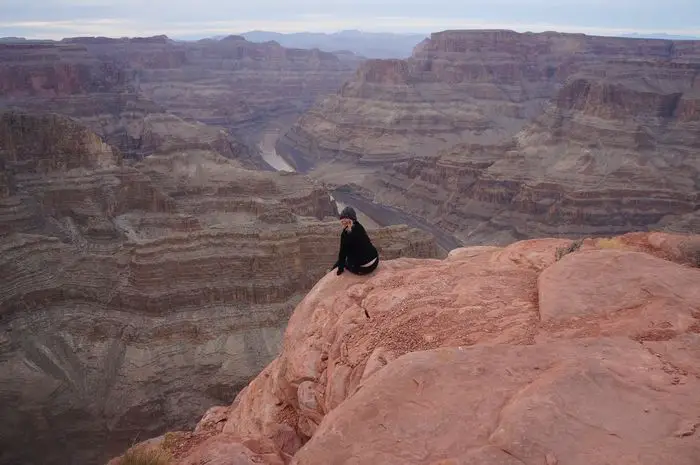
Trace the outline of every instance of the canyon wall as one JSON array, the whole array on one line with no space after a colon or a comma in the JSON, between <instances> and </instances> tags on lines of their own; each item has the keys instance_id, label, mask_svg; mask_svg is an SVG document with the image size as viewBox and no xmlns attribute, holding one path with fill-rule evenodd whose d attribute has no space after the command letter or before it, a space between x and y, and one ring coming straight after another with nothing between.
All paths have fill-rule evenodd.
<instances>
[{"instance_id":1,"label":"canyon wall","mask_svg":"<svg viewBox=\"0 0 700 465\"><path fill-rule=\"evenodd\" d=\"M218 128L209 127L194 121L186 122L171 113L164 107L146 98L138 87L140 67L174 66L185 61L182 51L171 50L170 42L162 38L119 40L104 39L112 48L100 48L101 41L84 38L32 44L7 44L0 47L0 109L39 113L50 112L69 116L78 120L104 138L109 143L119 148L126 157L140 159L154 152L156 148L165 149L164 139L176 139L179 148L209 148L227 157L247 160L251 158L251 149ZM130 55L120 54L120 45L129 45Z\"/></svg>"},{"instance_id":2,"label":"canyon wall","mask_svg":"<svg viewBox=\"0 0 700 465\"><path fill-rule=\"evenodd\" d=\"M0 371L3 382L0 388L0 464L97 464L139 439L156 435L168 429L190 428L208 407L228 401L278 353L285 324L294 306L335 261L339 239L335 207L324 187L300 174L251 171L206 145L195 147L181 130L153 139L153 153L141 160L131 159L78 120L57 115L8 112L0 115ZM404 256L431 257L437 254L434 238L414 229L395 227L376 230L371 234L385 258ZM178 127L187 130L195 126L178 119Z\"/></svg>"},{"instance_id":3,"label":"canyon wall","mask_svg":"<svg viewBox=\"0 0 700 465\"><path fill-rule=\"evenodd\" d=\"M27 44L0 44L0 108L55 112L77 118L132 158L141 158L153 153L152 134L154 125L167 129L170 136L179 134L179 118L191 124L199 122L195 139L201 145L214 140L216 148L223 156L239 158L252 168L265 165L257 156L257 146L266 131L277 131L288 126L319 97L335 91L343 81L351 76L359 61L356 57L313 50L287 49L274 42L255 44L237 36L193 42L177 42L163 36L115 39L101 37L81 37Z\"/></svg>"},{"instance_id":4,"label":"canyon wall","mask_svg":"<svg viewBox=\"0 0 700 465\"><path fill-rule=\"evenodd\" d=\"M252 43L239 36L229 36L218 40L207 39L181 45L187 57L187 63L181 66L158 69L145 69L140 72L140 90L149 98L166 106L174 113L184 118L189 118L230 129L241 139L258 140L263 130L285 127L315 103L317 98L333 93L355 70L359 60L315 49L309 50L284 48L275 42Z\"/></svg>"},{"instance_id":5,"label":"canyon wall","mask_svg":"<svg viewBox=\"0 0 700 465\"><path fill-rule=\"evenodd\" d=\"M409 60L371 60L363 64L351 80L304 115L277 144L278 152L299 168L335 186L345 186L374 201L426 218L467 244L504 243L531 237L617 234L638 229L659 228L698 230L698 172L700 79L700 42L611 38L559 33L521 34L509 31L444 31L419 44Z\"/></svg>"}]
</instances>

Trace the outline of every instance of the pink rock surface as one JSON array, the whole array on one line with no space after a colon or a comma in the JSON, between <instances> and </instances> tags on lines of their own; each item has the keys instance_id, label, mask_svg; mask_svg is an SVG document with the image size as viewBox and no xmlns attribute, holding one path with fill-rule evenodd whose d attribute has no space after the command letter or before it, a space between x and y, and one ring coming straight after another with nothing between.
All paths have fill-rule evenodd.
<instances>
[{"instance_id":1,"label":"pink rock surface","mask_svg":"<svg viewBox=\"0 0 700 465\"><path fill-rule=\"evenodd\" d=\"M501 463L544 464L548 455L568 464L636 463L657 464L670 457L678 464L691 465L700 455L700 440L683 441L674 435L686 422L697 419L699 381L695 379L674 387L672 374L665 372L663 362L636 343L627 339L607 339L567 341L531 346L502 345L489 347L445 348L407 354L388 366L365 383L360 390L327 416L312 439L295 456L292 464L364 463L401 464L467 463L490 464ZM694 412L687 411L690 405L696 406ZM490 447L492 454L483 455Z\"/></svg>"},{"instance_id":2,"label":"pink rock surface","mask_svg":"<svg viewBox=\"0 0 700 465\"><path fill-rule=\"evenodd\" d=\"M539 278L539 308L542 321L546 323L576 321L576 328L594 328L603 333L625 334L639 338L671 338L677 334L685 332L697 321L693 316L700 306L700 272L644 253L618 250L594 250L570 254L544 271Z\"/></svg>"},{"instance_id":3,"label":"pink rock surface","mask_svg":"<svg viewBox=\"0 0 700 465\"><path fill-rule=\"evenodd\" d=\"M211 438L193 449L187 457L177 462L177 465L254 465L264 463L270 465L282 465L283 462L274 454L258 454L253 452L246 446L238 442L238 438L223 434Z\"/></svg>"},{"instance_id":4,"label":"pink rock surface","mask_svg":"<svg viewBox=\"0 0 700 465\"><path fill-rule=\"evenodd\" d=\"M241 392L222 419L226 418L220 438L227 437L238 444L264 443L278 454L259 458L298 465L331 464L521 465L660 464L697 465L700 449L700 271L688 265L667 246L693 238L656 233L621 236L609 242L585 240L579 249L556 260L556 250L571 243L556 239L523 241L504 248L484 247L457 250L444 260L399 259L383 262L371 277L327 274L297 307L287 327L281 355Z\"/></svg>"}]
</instances>

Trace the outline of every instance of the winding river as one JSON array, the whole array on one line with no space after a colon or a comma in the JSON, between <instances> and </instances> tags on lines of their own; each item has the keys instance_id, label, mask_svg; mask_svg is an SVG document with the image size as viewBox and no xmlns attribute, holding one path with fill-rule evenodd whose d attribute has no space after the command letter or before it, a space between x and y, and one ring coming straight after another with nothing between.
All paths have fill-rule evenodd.
<instances>
[{"instance_id":1,"label":"winding river","mask_svg":"<svg viewBox=\"0 0 700 465\"><path fill-rule=\"evenodd\" d=\"M271 167L278 171L283 171L294 172L295 170L288 162L278 155L274 147L274 143L270 143L267 135L259 147L261 150L263 160ZM381 227L380 224L365 214L364 212L353 206L356 212L359 222L364 226L371 229ZM339 212L347 206L347 204L337 199L332 194L330 195L331 201L335 202Z\"/></svg>"}]
</instances>

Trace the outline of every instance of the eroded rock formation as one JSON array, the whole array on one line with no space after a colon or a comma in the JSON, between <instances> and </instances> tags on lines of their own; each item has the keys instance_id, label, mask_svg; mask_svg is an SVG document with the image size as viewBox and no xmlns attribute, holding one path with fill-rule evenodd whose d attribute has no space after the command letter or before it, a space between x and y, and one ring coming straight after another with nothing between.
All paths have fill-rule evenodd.
<instances>
[{"instance_id":1,"label":"eroded rock formation","mask_svg":"<svg viewBox=\"0 0 700 465\"><path fill-rule=\"evenodd\" d=\"M147 97L166 106L177 115L232 129L240 138L257 141L264 129L286 128L302 113L313 105L318 97L334 93L345 80L351 76L357 65L356 61L347 61L332 53L310 50L284 48L275 42L252 43L239 36L231 36L218 40L203 40L181 46L187 55L187 65L156 70L145 70L141 73L140 88Z\"/></svg>"},{"instance_id":2,"label":"eroded rock formation","mask_svg":"<svg viewBox=\"0 0 700 465\"><path fill-rule=\"evenodd\" d=\"M304 115L278 143L277 150L303 172L314 166L314 175L336 186L345 185L374 201L396 207L429 220L468 244L501 244L532 237L618 234L633 230L665 227L678 230L698 231L699 158L700 42L628 39L554 33L522 34L509 31L447 31L435 34L417 47L409 60L374 60L366 62L336 95L328 97Z\"/></svg>"},{"instance_id":3,"label":"eroded rock formation","mask_svg":"<svg viewBox=\"0 0 700 465\"><path fill-rule=\"evenodd\" d=\"M700 421L700 287L700 264L688 252L687 243L700 250L700 237L654 233L633 233L624 236L573 243L563 239L541 239L518 242L507 247L473 247L456 249L444 260L400 259L383 263L372 278L326 275L297 307L285 331L282 354L239 394L230 407L213 407L193 432L174 432L144 445L167 450L176 465L201 463L276 464L380 463L385 464L562 464L617 463L654 464L664 461L692 465L700 453L699 431Z\"/></svg>"},{"instance_id":4,"label":"eroded rock formation","mask_svg":"<svg viewBox=\"0 0 700 465\"><path fill-rule=\"evenodd\" d=\"M155 152L176 148L183 149L206 147L226 157L247 160L251 158L251 149L219 129L191 121L187 122L168 112L166 108L144 97L138 86L139 76L143 68L182 65L184 53L173 49L169 41L156 38L151 41L78 38L37 44L16 44L0 46L0 108L34 112L52 112L75 118L101 136L109 143L119 148L126 157L139 159ZM179 59L171 58L182 55Z\"/></svg>"},{"instance_id":5,"label":"eroded rock formation","mask_svg":"<svg viewBox=\"0 0 700 465\"><path fill-rule=\"evenodd\" d=\"M59 115L0 114L0 373L3 380L0 390L0 464L96 464L114 455L137 439L159 434L168 429L190 428L209 406L230 402L238 391L276 355L289 314L304 294L335 261L338 245L337 212L325 188L301 175L250 171L205 145L190 145L201 140L182 131L191 125L178 120L178 131L158 130L161 119L154 123L154 141L154 153L137 163L78 122ZM404 227L377 230L372 235L385 257L435 257L435 240L421 232Z\"/></svg>"},{"instance_id":6,"label":"eroded rock formation","mask_svg":"<svg viewBox=\"0 0 700 465\"><path fill-rule=\"evenodd\" d=\"M190 123L196 121L217 127L197 126L199 140L219 139L217 146L223 156L235 156L251 166L264 164L254 156L265 131L276 131L289 126L294 119L313 104L318 97L335 91L357 66L357 60L348 60L334 54L315 50L287 49L274 42L254 44L238 36L194 42L175 42L164 36L115 39L101 37L82 37L32 44L0 44L0 107L27 110L47 110L77 118L124 152L126 156L140 158L153 153L150 129L154 120L164 120L170 124L178 117ZM234 132L233 137L219 134L220 129ZM178 129L171 127L170 134L178 134Z\"/></svg>"}]
</instances>

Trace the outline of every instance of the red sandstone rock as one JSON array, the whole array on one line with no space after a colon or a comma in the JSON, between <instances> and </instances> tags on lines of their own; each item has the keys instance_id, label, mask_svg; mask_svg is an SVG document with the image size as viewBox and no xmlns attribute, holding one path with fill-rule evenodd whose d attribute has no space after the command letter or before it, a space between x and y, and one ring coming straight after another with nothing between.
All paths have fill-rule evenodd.
<instances>
[{"instance_id":1,"label":"red sandstone rock","mask_svg":"<svg viewBox=\"0 0 700 465\"><path fill-rule=\"evenodd\" d=\"M297 454L291 464L305 465L334 463L433 464L442 460L483 465L500 463L533 464L553 463L552 457L560 457L563 463L578 465L601 463L657 464L664 460L686 465L694 464L700 449L698 440L682 442L673 436L680 426L698 416L698 379L691 379L683 386L673 385L673 375L665 372L663 362L632 340L606 339L569 341L531 346L500 345L487 347L448 348L412 353L400 358L362 385L360 390L327 416L313 438ZM483 453L490 448L491 457Z\"/></svg>"},{"instance_id":2,"label":"red sandstone rock","mask_svg":"<svg viewBox=\"0 0 700 465\"><path fill-rule=\"evenodd\" d=\"M210 439L202 443L190 452L184 459L178 461L173 465L199 465L203 464L212 465L253 465L257 464L274 465L284 465L282 459L275 454L258 454L253 452L245 446L238 442L236 437L221 434Z\"/></svg>"},{"instance_id":3,"label":"red sandstone rock","mask_svg":"<svg viewBox=\"0 0 700 465\"><path fill-rule=\"evenodd\" d=\"M695 237L655 233L626 235L604 241L585 240L582 246L557 260L557 248L570 246L568 241L545 239L519 242L505 248L485 247L456 250L446 260L385 260L371 277L326 275L309 293L295 311L286 330L282 353L238 396L228 412L223 434L239 445L248 441L271 441L276 451L296 465L339 463L519 465L585 465L601 463L648 465L663 463L695 465L700 454L697 432L700 422L700 310L698 294L700 271L673 257L661 258L670 247Z\"/></svg>"},{"instance_id":4,"label":"red sandstone rock","mask_svg":"<svg viewBox=\"0 0 700 465\"><path fill-rule=\"evenodd\" d=\"M604 335L623 334L640 341L671 339L690 330L697 322L696 318L700 300L700 270L690 270L682 266L643 253L618 250L593 250L571 254L544 271L539 278L539 306L540 318L551 334L542 334L542 338L561 337L569 331L579 338L591 332Z\"/></svg>"},{"instance_id":5,"label":"red sandstone rock","mask_svg":"<svg viewBox=\"0 0 700 465\"><path fill-rule=\"evenodd\" d=\"M201 419L197 425L194 431L195 434L207 431L212 431L221 432L228 415L228 408L224 406L216 406L210 408Z\"/></svg>"}]
</instances>

